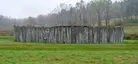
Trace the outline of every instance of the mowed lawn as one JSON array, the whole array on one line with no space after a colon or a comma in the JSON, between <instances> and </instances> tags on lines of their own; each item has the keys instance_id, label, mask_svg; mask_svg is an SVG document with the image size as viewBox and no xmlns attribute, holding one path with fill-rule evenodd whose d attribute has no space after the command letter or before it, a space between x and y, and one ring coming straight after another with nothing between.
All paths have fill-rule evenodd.
<instances>
[{"instance_id":1,"label":"mowed lawn","mask_svg":"<svg viewBox=\"0 0 138 64\"><path fill-rule=\"evenodd\" d=\"M53 44L35 43L24 43L14 42L12 38L13 37L0 37L0 64L138 64L138 44L135 43L138 42L138 41L134 40L130 41L131 40L123 42L125 43L119 44ZM123 44L126 43L128 44ZM134 43L136 44L131 44Z\"/></svg>"}]
</instances>

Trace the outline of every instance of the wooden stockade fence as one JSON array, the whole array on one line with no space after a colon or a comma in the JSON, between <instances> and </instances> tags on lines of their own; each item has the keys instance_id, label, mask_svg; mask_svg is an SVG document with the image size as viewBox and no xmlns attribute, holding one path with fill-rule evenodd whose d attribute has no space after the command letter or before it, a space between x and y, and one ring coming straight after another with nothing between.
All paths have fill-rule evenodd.
<instances>
[{"instance_id":1,"label":"wooden stockade fence","mask_svg":"<svg viewBox=\"0 0 138 64\"><path fill-rule=\"evenodd\" d=\"M67 44L93 44L110 43L121 43L123 40L124 32L123 27L97 27L81 26L62 26L46 27L36 27L14 26L14 31L15 41L18 42L39 42L50 43Z\"/></svg>"}]
</instances>

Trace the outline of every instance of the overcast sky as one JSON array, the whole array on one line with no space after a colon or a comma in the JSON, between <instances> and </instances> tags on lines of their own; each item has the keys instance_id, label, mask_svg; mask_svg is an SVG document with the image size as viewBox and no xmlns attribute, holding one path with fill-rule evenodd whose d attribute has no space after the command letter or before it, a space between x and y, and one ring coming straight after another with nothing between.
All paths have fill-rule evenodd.
<instances>
[{"instance_id":1,"label":"overcast sky","mask_svg":"<svg viewBox=\"0 0 138 64\"><path fill-rule=\"evenodd\" d=\"M50 12L55 8L61 3L74 4L79 1L81 0L0 0L0 15L8 16L14 18L24 18L30 16L36 17L37 15L42 14L46 14ZM87 2L91 0L83 0ZM114 1L116 0L112 0Z\"/></svg>"}]
</instances>

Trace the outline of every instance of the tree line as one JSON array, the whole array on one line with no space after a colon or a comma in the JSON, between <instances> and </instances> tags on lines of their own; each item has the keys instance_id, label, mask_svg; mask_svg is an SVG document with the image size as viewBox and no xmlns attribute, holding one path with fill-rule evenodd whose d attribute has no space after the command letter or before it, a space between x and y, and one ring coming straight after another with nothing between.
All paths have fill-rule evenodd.
<instances>
[{"instance_id":1,"label":"tree line","mask_svg":"<svg viewBox=\"0 0 138 64\"><path fill-rule=\"evenodd\" d=\"M46 15L40 15L34 18L35 17L30 17L22 19L9 18L1 15L0 18L0 27L5 27L15 25L23 25L32 26L36 25L41 26L87 26L106 26L119 25L121 26L128 22L132 21L130 20L137 20L138 12L138 0L129 0L117 1L113 2L110 0L93 0L87 3L85 1L81 0L79 1L81 2L77 2L75 6L69 5L65 3L62 3L50 13ZM134 21L136 22L138 21Z\"/></svg>"}]
</instances>

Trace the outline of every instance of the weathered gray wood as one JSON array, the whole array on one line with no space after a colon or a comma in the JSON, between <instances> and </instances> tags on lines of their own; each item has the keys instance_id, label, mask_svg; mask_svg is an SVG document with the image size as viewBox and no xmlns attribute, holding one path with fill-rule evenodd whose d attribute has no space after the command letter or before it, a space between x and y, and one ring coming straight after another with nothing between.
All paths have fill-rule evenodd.
<instances>
[{"instance_id":1,"label":"weathered gray wood","mask_svg":"<svg viewBox=\"0 0 138 64\"><path fill-rule=\"evenodd\" d=\"M87 27L71 26L73 27L64 26L48 27L35 27L19 26L14 26L14 33L15 41L20 42L47 42L63 44L101 44L109 42L112 43L119 43L123 42L124 31L123 27L108 27L110 28L104 27L91 27L85 26Z\"/></svg>"}]
</instances>

